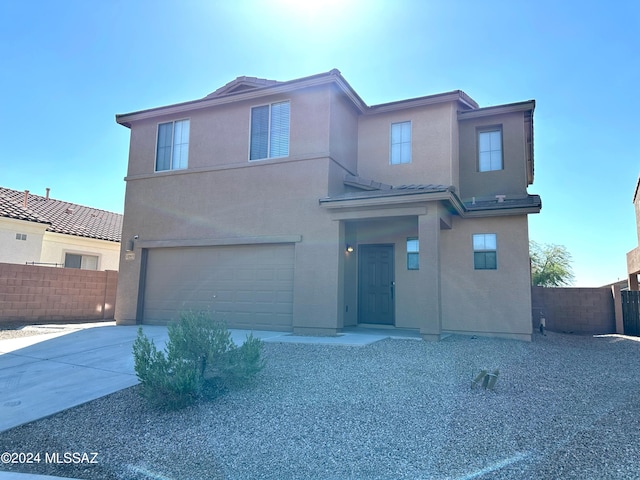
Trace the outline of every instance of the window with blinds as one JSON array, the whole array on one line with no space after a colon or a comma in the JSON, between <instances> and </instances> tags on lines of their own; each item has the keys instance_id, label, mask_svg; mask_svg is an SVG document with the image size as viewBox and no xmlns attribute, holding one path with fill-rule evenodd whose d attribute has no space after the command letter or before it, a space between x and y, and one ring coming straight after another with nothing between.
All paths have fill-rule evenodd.
<instances>
[{"instance_id":1,"label":"window with blinds","mask_svg":"<svg viewBox=\"0 0 640 480\"><path fill-rule=\"evenodd\" d=\"M189 130L190 128L189 119L172 122L163 123L158 125L156 156L156 171L176 170L187 168L188 160Z\"/></svg>"},{"instance_id":2,"label":"window with blinds","mask_svg":"<svg viewBox=\"0 0 640 480\"><path fill-rule=\"evenodd\" d=\"M251 108L251 117L250 160L256 160L269 158L284 157L289 156L290 102L287 101Z\"/></svg>"}]
</instances>

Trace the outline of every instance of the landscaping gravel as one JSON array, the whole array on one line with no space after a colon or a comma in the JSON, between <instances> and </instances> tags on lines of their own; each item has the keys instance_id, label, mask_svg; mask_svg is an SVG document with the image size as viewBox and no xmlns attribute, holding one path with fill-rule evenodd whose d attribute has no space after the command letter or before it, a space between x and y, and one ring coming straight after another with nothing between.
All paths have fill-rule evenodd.
<instances>
[{"instance_id":1,"label":"landscaping gravel","mask_svg":"<svg viewBox=\"0 0 640 480\"><path fill-rule=\"evenodd\" d=\"M2 450L12 452L41 452L42 462L29 465L0 465L0 469L95 480L112 479L446 479L640 479L640 343L627 338L578 336L550 333L531 342L452 336L434 344L413 340L386 340L364 347L286 344L265 344L267 365L254 385L178 411L159 411L147 406L134 387L24 426L0 434ZM44 454L54 452L97 452L96 464L57 464L44 462ZM501 370L494 391L470 388L473 377L483 368Z\"/></svg>"}]
</instances>

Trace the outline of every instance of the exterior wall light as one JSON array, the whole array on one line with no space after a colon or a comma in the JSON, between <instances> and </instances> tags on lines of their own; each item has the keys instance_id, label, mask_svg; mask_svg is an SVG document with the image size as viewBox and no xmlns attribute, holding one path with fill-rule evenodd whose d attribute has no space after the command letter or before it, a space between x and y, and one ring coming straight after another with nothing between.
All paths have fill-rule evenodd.
<instances>
[{"instance_id":1,"label":"exterior wall light","mask_svg":"<svg viewBox=\"0 0 640 480\"><path fill-rule=\"evenodd\" d=\"M128 240L126 246L126 251L128 252L132 252L134 249L134 241L137 240L138 240L139 236L137 235L135 235L132 239Z\"/></svg>"},{"instance_id":2,"label":"exterior wall light","mask_svg":"<svg viewBox=\"0 0 640 480\"><path fill-rule=\"evenodd\" d=\"M346 252L350 253L354 251L354 247L352 245L348 244L346 246Z\"/></svg>"}]
</instances>

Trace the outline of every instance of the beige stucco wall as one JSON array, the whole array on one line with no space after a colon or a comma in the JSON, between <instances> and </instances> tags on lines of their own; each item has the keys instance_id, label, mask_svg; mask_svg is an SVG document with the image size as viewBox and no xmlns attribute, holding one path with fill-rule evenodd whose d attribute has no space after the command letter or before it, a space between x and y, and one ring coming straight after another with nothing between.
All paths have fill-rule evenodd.
<instances>
[{"instance_id":1,"label":"beige stucco wall","mask_svg":"<svg viewBox=\"0 0 640 480\"><path fill-rule=\"evenodd\" d=\"M173 120L190 119L188 170L212 170L246 166L249 162L249 144L251 111L252 107L283 101L290 101L290 148L288 159L303 159L329 156L329 120L331 111L330 90L328 86L304 89L300 92L293 92L204 109L192 111L186 115L164 116L136 122L131 131L128 178L154 173L155 167L157 124ZM255 160L250 163L270 162L274 160ZM173 172L160 172L156 175L173 175Z\"/></svg>"},{"instance_id":2,"label":"beige stucco wall","mask_svg":"<svg viewBox=\"0 0 640 480\"><path fill-rule=\"evenodd\" d=\"M454 111L452 104L444 103L421 108L414 108L373 115L360 116L358 138L359 143L358 156L358 172L360 176L396 186L406 184L432 184L453 185L455 173L452 169L452 127ZM412 163L390 165L390 141L391 123L412 121Z\"/></svg>"},{"instance_id":3,"label":"beige stucco wall","mask_svg":"<svg viewBox=\"0 0 640 480\"><path fill-rule=\"evenodd\" d=\"M48 225L3 217L0 220L0 263L7 263L24 264L28 262L41 262L42 241L47 226ZM16 240L16 234L27 234L27 240Z\"/></svg>"},{"instance_id":4,"label":"beige stucco wall","mask_svg":"<svg viewBox=\"0 0 640 480\"><path fill-rule=\"evenodd\" d=\"M85 255L98 256L97 270L118 270L119 266L120 250L120 243L96 239L61 234L53 232L45 232L42 243L42 247L41 262L50 263L64 264L66 253Z\"/></svg>"},{"instance_id":5,"label":"beige stucco wall","mask_svg":"<svg viewBox=\"0 0 640 480\"><path fill-rule=\"evenodd\" d=\"M524 115L523 111L499 115L487 116L465 120L459 122L460 195L465 200L475 197L481 198L504 194L508 195L523 196L527 194L527 178L525 156L526 146L525 142ZM478 128L501 126L502 130L503 150L503 170L484 172L478 172L477 135Z\"/></svg>"},{"instance_id":6,"label":"beige stucco wall","mask_svg":"<svg viewBox=\"0 0 640 480\"><path fill-rule=\"evenodd\" d=\"M195 239L211 245L222 239L237 239L240 243L250 237L265 237L300 236L302 241L295 243L294 329L336 328L338 287L337 281L340 257L344 240L340 235L338 222L333 222L318 203L318 199L326 195L331 160L324 159L246 163L243 167L212 171L186 171L129 180L126 193L123 232L123 243L137 235L134 252L136 259L126 260L126 251L121 252L116 319L122 323L130 323L135 320L140 270L141 247L153 248L154 242L170 240L175 247Z\"/></svg>"},{"instance_id":7,"label":"beige stucco wall","mask_svg":"<svg viewBox=\"0 0 640 480\"><path fill-rule=\"evenodd\" d=\"M358 149L358 113L351 103L341 94L331 95L330 103L331 109L330 122L329 126L330 130L330 142L329 146L330 150L330 157L349 173L354 174L357 172Z\"/></svg>"},{"instance_id":8,"label":"beige stucco wall","mask_svg":"<svg viewBox=\"0 0 640 480\"><path fill-rule=\"evenodd\" d=\"M453 229L441 231L441 262L447 266L442 268L442 331L502 336L529 340L531 333L531 311L530 270L528 246L528 225L526 216L511 216L468 219L453 218ZM472 235L479 233L497 233L497 256L498 268L494 270L474 270L473 258Z\"/></svg>"}]
</instances>

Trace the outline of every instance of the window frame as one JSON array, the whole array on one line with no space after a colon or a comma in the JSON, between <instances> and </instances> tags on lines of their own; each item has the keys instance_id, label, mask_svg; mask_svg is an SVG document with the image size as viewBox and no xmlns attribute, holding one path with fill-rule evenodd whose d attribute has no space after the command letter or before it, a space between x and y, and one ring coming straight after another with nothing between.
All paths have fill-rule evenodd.
<instances>
[{"instance_id":1,"label":"window frame","mask_svg":"<svg viewBox=\"0 0 640 480\"><path fill-rule=\"evenodd\" d=\"M389 164L392 165L412 164L412 120L406 120L399 122L393 122L390 124L389 135ZM394 142L394 126L400 126L403 125L408 125L409 129L409 137L408 141L402 141L402 137L399 142ZM400 148L399 159L394 162L394 146L399 144ZM408 144L408 160L403 161L404 158L402 146Z\"/></svg>"},{"instance_id":2,"label":"window frame","mask_svg":"<svg viewBox=\"0 0 640 480\"><path fill-rule=\"evenodd\" d=\"M502 125L493 125L491 126L485 126L477 128L476 135L477 149L476 147L477 163L477 171L480 173L484 173L504 170L504 138ZM489 134L496 132L500 133L500 147L499 151L500 157L500 164L499 168L493 168L491 154L498 150L492 149L485 151L481 151L481 136L484 134ZM482 168L483 163L481 158L483 153L488 152L490 156L489 163L489 168L485 169Z\"/></svg>"},{"instance_id":3,"label":"window frame","mask_svg":"<svg viewBox=\"0 0 640 480\"><path fill-rule=\"evenodd\" d=\"M477 233L472 235L472 245L474 270L498 270L498 265L497 256L498 246L497 233ZM482 248L476 248L476 240L478 237L482 237ZM488 249L486 241L488 237L492 237L492 243ZM487 260L491 258L491 262Z\"/></svg>"},{"instance_id":4,"label":"window frame","mask_svg":"<svg viewBox=\"0 0 640 480\"><path fill-rule=\"evenodd\" d=\"M419 270L420 258L420 254L419 239L416 235L415 237L407 237L406 240L407 266L407 270ZM410 250L410 242L415 242L415 249L411 248ZM413 258L414 262L411 262Z\"/></svg>"},{"instance_id":5,"label":"window frame","mask_svg":"<svg viewBox=\"0 0 640 480\"><path fill-rule=\"evenodd\" d=\"M100 255L92 253L82 253L71 251L65 251L62 264L64 268L78 269L83 270L95 271L99 271L100 263ZM70 255L77 257L80 257L80 267L71 266L67 266L67 256ZM95 268L83 268L83 265L85 265L85 258L90 258L88 257L95 258Z\"/></svg>"},{"instance_id":6,"label":"window frame","mask_svg":"<svg viewBox=\"0 0 640 480\"><path fill-rule=\"evenodd\" d=\"M190 137L191 129L190 118L181 118L183 119L172 120L165 122L158 122L156 126L155 158L154 165L154 172L165 172L183 170L188 168ZM186 156L186 164L182 167L174 167L174 155L176 143L175 140L175 127L176 123L180 123L183 122L188 122L188 130L186 146L187 151ZM172 124L171 135L171 149L169 161L169 168L165 169L158 169L159 164L158 160L160 132L160 126ZM183 142L179 145L185 145Z\"/></svg>"},{"instance_id":7,"label":"window frame","mask_svg":"<svg viewBox=\"0 0 640 480\"><path fill-rule=\"evenodd\" d=\"M279 158L286 158L290 156L291 124L291 100L289 99L252 106L249 111L249 135L248 158L249 162L260 161ZM286 154L282 155L273 155L272 148L273 145L272 140L273 130L272 126L273 122L273 105L288 104L288 119L286 127ZM267 141L266 146L266 156L262 157L252 158L253 132L253 116L254 110L268 106L267 122L266 137Z\"/></svg>"}]
</instances>

